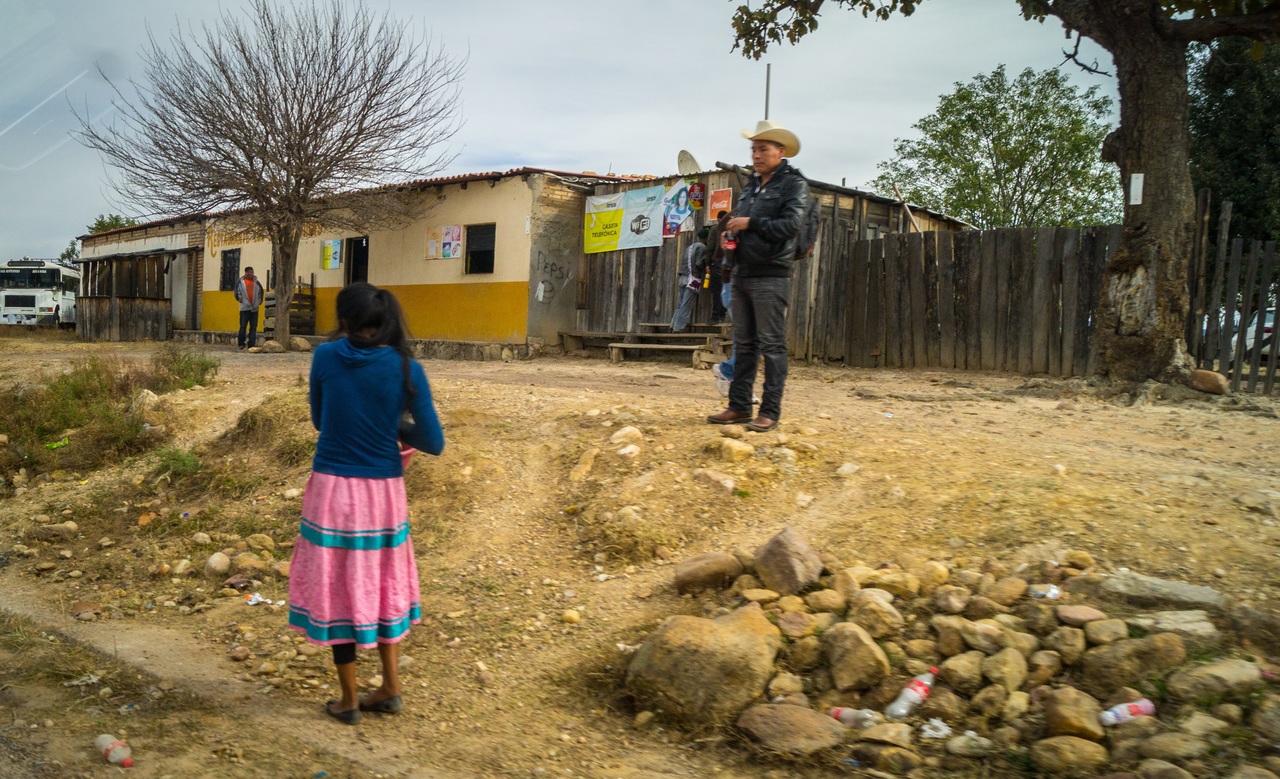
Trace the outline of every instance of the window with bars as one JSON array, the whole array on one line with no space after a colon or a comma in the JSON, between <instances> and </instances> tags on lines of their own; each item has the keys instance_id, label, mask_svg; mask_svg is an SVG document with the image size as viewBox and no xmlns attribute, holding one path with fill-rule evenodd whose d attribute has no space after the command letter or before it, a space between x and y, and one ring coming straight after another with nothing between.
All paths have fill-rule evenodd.
<instances>
[{"instance_id":1,"label":"window with bars","mask_svg":"<svg viewBox=\"0 0 1280 779\"><path fill-rule=\"evenodd\" d=\"M233 291L239 278L240 260L240 248L231 250L222 250L221 257L220 291Z\"/></svg>"}]
</instances>

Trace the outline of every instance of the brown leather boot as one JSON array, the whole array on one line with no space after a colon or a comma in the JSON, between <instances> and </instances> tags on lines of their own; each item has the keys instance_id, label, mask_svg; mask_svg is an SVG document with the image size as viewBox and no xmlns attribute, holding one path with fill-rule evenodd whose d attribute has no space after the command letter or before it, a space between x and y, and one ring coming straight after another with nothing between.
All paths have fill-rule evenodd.
<instances>
[{"instance_id":1,"label":"brown leather boot","mask_svg":"<svg viewBox=\"0 0 1280 779\"><path fill-rule=\"evenodd\" d=\"M741 413L727 408L726 410L717 414L708 416L706 420L709 424L726 425L744 423L749 421L753 418L751 413Z\"/></svg>"}]
</instances>

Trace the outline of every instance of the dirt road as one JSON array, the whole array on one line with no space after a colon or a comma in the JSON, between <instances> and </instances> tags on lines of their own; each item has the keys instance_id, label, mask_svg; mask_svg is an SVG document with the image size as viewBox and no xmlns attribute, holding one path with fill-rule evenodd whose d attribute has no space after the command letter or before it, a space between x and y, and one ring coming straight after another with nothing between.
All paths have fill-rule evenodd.
<instances>
[{"instance_id":1,"label":"dirt road","mask_svg":"<svg viewBox=\"0 0 1280 779\"><path fill-rule=\"evenodd\" d=\"M199 576L167 577L159 567L188 557L198 572L209 553L257 531L272 536L285 556L296 528L298 501L283 494L306 483L306 465L282 466L269 451L216 443L248 408L304 398L308 355L253 355L214 349L224 362L215 383L165 398L174 443L254 479L249 493L191 496L180 485L150 487L156 468L152 454L0 501L0 550L22 540L41 514L68 512L81 526L74 542L40 545L37 556L0 555L0 607L25 618L1 652L22 652L16 631L38 644L40 631L86 643L123 662L116 678L148 676L106 698L48 673L27 673L0 692L0 741L47 775L107 776L109 769L88 748L97 732L125 731L138 748L138 775L306 776L577 777L839 776L843 767L781 767L751 753L730 734L632 728L630 707L616 684L627 659L617 645L635 645L666 616L719 606L714 597L681 598L673 591L669 561L708 551L753 547L789 524L846 563L878 564L926 556L958 563L993 558L1012 564L1056 558L1070 548L1087 550L1105 566L1212 585L1244 601L1266 603L1280 598L1274 573L1280 530L1254 492L1280 489L1277 419L1269 404L1200 401L1124 406L1069 383L1027 388L1020 376L792 367L781 434L746 435L756 452L739 463L720 460L721 431L701 419L723 407L709 375L677 364L556 358L507 363L424 362L446 425L446 454L413 463L408 474L425 618L405 648L408 713L345 730L318 715L333 679L323 655L303 656L281 609L216 595L220 583ZM148 346L24 342L0 339L0 386L25 381L92 353L146 359ZM630 424L645 435L638 457L620 457L609 436ZM152 497L172 532L138 527L132 519ZM693 478L693 469L710 467L734 477L733 493ZM67 612L75 599L101 606L102 621L78 623ZM601 450L587 478L573 482L568 474L593 447ZM271 578L261 595L283 601L288 585ZM250 647L254 658L239 664L227 658L233 643ZM212 548L192 544L193 531L214 535ZM164 683L173 693L153 699L146 690ZM298 435L311 434L304 417L290 420ZM560 621L567 607L582 615L577 624ZM56 562L54 572L36 576L39 561ZM858 466L851 477L836 474L846 462ZM96 545L109 532L113 547Z\"/></svg>"}]
</instances>

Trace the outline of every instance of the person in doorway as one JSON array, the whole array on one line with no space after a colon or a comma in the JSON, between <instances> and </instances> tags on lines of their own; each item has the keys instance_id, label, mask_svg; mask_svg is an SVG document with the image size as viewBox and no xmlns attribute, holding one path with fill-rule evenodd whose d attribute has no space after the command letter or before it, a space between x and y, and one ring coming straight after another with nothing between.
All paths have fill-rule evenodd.
<instances>
[{"instance_id":1,"label":"person in doorway","mask_svg":"<svg viewBox=\"0 0 1280 779\"><path fill-rule=\"evenodd\" d=\"M754 131L742 130L742 136L750 141L753 173L724 229L736 242L732 300L734 331L734 369L729 394L729 408L706 418L709 424L746 424L747 429L764 433L778 427L787 371L786 316L791 290L791 270L797 253L798 237L811 197L808 185L801 173L786 161L797 154L801 146L796 134L776 123L766 120L759 122ZM759 412L753 417L751 401L758 365L763 358L765 375Z\"/></svg>"},{"instance_id":2,"label":"person in doorway","mask_svg":"<svg viewBox=\"0 0 1280 779\"><path fill-rule=\"evenodd\" d=\"M256 346L256 336L259 314L264 298L264 290L262 284L256 279L253 268L247 266L244 270L244 276L237 281L234 292L235 298L239 305L239 313L238 348L242 350Z\"/></svg>"},{"instance_id":3,"label":"person in doorway","mask_svg":"<svg viewBox=\"0 0 1280 779\"><path fill-rule=\"evenodd\" d=\"M706 258L706 242L710 230L704 226L697 232L697 240L693 241L685 251L679 270L679 301L671 323L672 333L682 333L686 331L691 320L698 294L702 287Z\"/></svg>"},{"instance_id":4,"label":"person in doorway","mask_svg":"<svg viewBox=\"0 0 1280 779\"><path fill-rule=\"evenodd\" d=\"M331 646L342 698L326 703L324 713L345 724L358 724L363 711L394 715L402 710L397 645L421 619L418 575L411 541L403 469L416 449L436 456L444 450L444 437L424 370L411 356L401 307L390 292L362 282L343 287L336 298L337 316L343 338L320 345L314 351L310 373L311 420L319 432L312 469L303 497L301 528L293 551L289 583L289 625L313 644ZM356 648L378 648L382 673L382 686L363 696L357 696Z\"/></svg>"}]
</instances>

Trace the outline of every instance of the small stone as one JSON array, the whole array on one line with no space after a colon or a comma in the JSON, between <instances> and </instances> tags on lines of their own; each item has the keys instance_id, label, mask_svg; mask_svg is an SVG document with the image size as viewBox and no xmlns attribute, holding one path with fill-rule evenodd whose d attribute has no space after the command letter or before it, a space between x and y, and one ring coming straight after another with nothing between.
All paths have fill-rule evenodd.
<instances>
[{"instance_id":1,"label":"small stone","mask_svg":"<svg viewBox=\"0 0 1280 779\"><path fill-rule=\"evenodd\" d=\"M1029 586L1026 580L1016 577L1008 577L998 581L986 590L982 594L1002 606L1009 607L1025 594Z\"/></svg>"},{"instance_id":2,"label":"small stone","mask_svg":"<svg viewBox=\"0 0 1280 779\"><path fill-rule=\"evenodd\" d=\"M644 441L644 434L637 428L633 426L626 426L619 429L611 435L609 441L613 444L623 444L640 443Z\"/></svg>"},{"instance_id":3,"label":"small stone","mask_svg":"<svg viewBox=\"0 0 1280 779\"><path fill-rule=\"evenodd\" d=\"M755 451L755 447L745 442L728 438L722 438L720 441L720 459L727 462L740 462L751 456Z\"/></svg>"},{"instance_id":4,"label":"small stone","mask_svg":"<svg viewBox=\"0 0 1280 779\"><path fill-rule=\"evenodd\" d=\"M212 543L210 536L206 533L202 532L196 532L191 537L191 542L196 545L201 546L206 546Z\"/></svg>"},{"instance_id":5,"label":"small stone","mask_svg":"<svg viewBox=\"0 0 1280 779\"><path fill-rule=\"evenodd\" d=\"M1145 759L1138 765L1137 774L1138 779L1194 779L1194 775L1178 766L1163 760Z\"/></svg>"},{"instance_id":6,"label":"small stone","mask_svg":"<svg viewBox=\"0 0 1280 779\"><path fill-rule=\"evenodd\" d=\"M1230 723L1216 718L1199 711L1194 711L1178 723L1178 727L1182 732L1195 737L1206 737L1219 732L1229 727Z\"/></svg>"},{"instance_id":7,"label":"small stone","mask_svg":"<svg viewBox=\"0 0 1280 779\"><path fill-rule=\"evenodd\" d=\"M640 446L636 444L630 444L619 449L616 453L616 455L625 459L635 459L641 452Z\"/></svg>"},{"instance_id":8,"label":"small stone","mask_svg":"<svg viewBox=\"0 0 1280 779\"><path fill-rule=\"evenodd\" d=\"M1190 639L1215 639L1220 633L1204 610L1189 610L1187 611L1162 611L1136 615L1127 619L1127 624L1150 633L1168 632L1175 633Z\"/></svg>"},{"instance_id":9,"label":"small stone","mask_svg":"<svg viewBox=\"0 0 1280 779\"><path fill-rule=\"evenodd\" d=\"M1079 776L1092 776L1106 766L1109 756L1107 749L1098 743L1073 736L1056 736L1036 742L1030 749L1031 758L1036 767L1047 774L1067 774Z\"/></svg>"},{"instance_id":10,"label":"small stone","mask_svg":"<svg viewBox=\"0 0 1280 779\"><path fill-rule=\"evenodd\" d=\"M251 550L258 551L274 551L276 547L274 540L270 536L263 534L254 534L247 537L245 540Z\"/></svg>"},{"instance_id":11,"label":"small stone","mask_svg":"<svg viewBox=\"0 0 1280 779\"><path fill-rule=\"evenodd\" d=\"M296 488L290 488L282 491L282 497L288 500L292 500L300 498L303 494L303 490Z\"/></svg>"},{"instance_id":12,"label":"small stone","mask_svg":"<svg viewBox=\"0 0 1280 779\"><path fill-rule=\"evenodd\" d=\"M871 590L863 590L858 593L848 608L847 619L861 626L873 637L882 638L900 631L905 623L904 618L897 609L871 594Z\"/></svg>"},{"instance_id":13,"label":"small stone","mask_svg":"<svg viewBox=\"0 0 1280 779\"><path fill-rule=\"evenodd\" d=\"M561 615L561 620L563 623L574 624L581 621L581 616L578 610L572 609L565 609Z\"/></svg>"},{"instance_id":14,"label":"small stone","mask_svg":"<svg viewBox=\"0 0 1280 779\"><path fill-rule=\"evenodd\" d=\"M1171 761L1182 761L1202 756L1208 751L1209 745L1205 740L1182 733L1162 733L1151 737L1141 743L1140 753L1143 757Z\"/></svg>"},{"instance_id":15,"label":"small stone","mask_svg":"<svg viewBox=\"0 0 1280 779\"><path fill-rule=\"evenodd\" d=\"M971 733L952 737L946 741L946 751L950 754L968 758L981 758L991 753L995 748L994 742L990 739Z\"/></svg>"},{"instance_id":16,"label":"small stone","mask_svg":"<svg viewBox=\"0 0 1280 779\"><path fill-rule=\"evenodd\" d=\"M1081 550L1072 550L1067 552L1063 559L1067 565L1081 570L1085 570L1095 566L1095 560L1089 552Z\"/></svg>"},{"instance_id":17,"label":"small stone","mask_svg":"<svg viewBox=\"0 0 1280 779\"><path fill-rule=\"evenodd\" d=\"M1065 665L1075 665L1080 663L1083 658L1087 645L1084 631L1078 628L1068 627L1061 627L1045 638L1044 645L1051 650L1057 651Z\"/></svg>"},{"instance_id":18,"label":"small stone","mask_svg":"<svg viewBox=\"0 0 1280 779\"><path fill-rule=\"evenodd\" d=\"M1004 645L1004 630L1000 624L987 620L972 622L966 622L961 628L961 637L970 648L981 651L987 654L994 654L1002 649Z\"/></svg>"},{"instance_id":19,"label":"small stone","mask_svg":"<svg viewBox=\"0 0 1280 779\"><path fill-rule=\"evenodd\" d=\"M1099 610L1085 605L1060 605L1055 608L1056 615L1060 622L1072 627L1083 627L1085 623L1107 619L1107 615Z\"/></svg>"},{"instance_id":20,"label":"small stone","mask_svg":"<svg viewBox=\"0 0 1280 779\"><path fill-rule=\"evenodd\" d=\"M793 611L784 613L778 618L777 625L778 629L786 636L793 639L806 637L815 634L818 629L818 620L814 615L803 612Z\"/></svg>"},{"instance_id":21,"label":"small stone","mask_svg":"<svg viewBox=\"0 0 1280 779\"><path fill-rule=\"evenodd\" d=\"M1121 619L1103 619L1085 623L1084 627L1087 643L1094 645L1103 645L1129 638L1128 625Z\"/></svg>"},{"instance_id":22,"label":"small stone","mask_svg":"<svg viewBox=\"0 0 1280 779\"><path fill-rule=\"evenodd\" d=\"M1028 681L1033 685L1045 684L1051 679L1061 673L1063 666L1063 661L1061 656L1058 652L1050 650L1042 650L1035 652L1028 660Z\"/></svg>"},{"instance_id":23,"label":"small stone","mask_svg":"<svg viewBox=\"0 0 1280 779\"><path fill-rule=\"evenodd\" d=\"M737 726L750 737L771 751L794 757L803 756L836 746L844 739L845 728L838 722L816 711L796 706L781 704L760 704L747 709L737 720Z\"/></svg>"},{"instance_id":24,"label":"small stone","mask_svg":"<svg viewBox=\"0 0 1280 779\"><path fill-rule=\"evenodd\" d=\"M675 583L677 591L681 593L692 592L705 589L720 589L729 586L743 571L742 565L734 555L721 552L710 552L679 562L675 567Z\"/></svg>"},{"instance_id":25,"label":"small stone","mask_svg":"<svg viewBox=\"0 0 1280 779\"><path fill-rule=\"evenodd\" d=\"M953 585L943 585L936 588L932 594L932 601L936 609L942 612L952 614L961 614L969 604L972 594L967 588Z\"/></svg>"},{"instance_id":26,"label":"small stone","mask_svg":"<svg viewBox=\"0 0 1280 779\"><path fill-rule=\"evenodd\" d=\"M1002 684L992 684L982 689L971 698L970 705L971 711L978 716L989 719L995 717L1000 714L1008 698L1008 691Z\"/></svg>"},{"instance_id":27,"label":"small stone","mask_svg":"<svg viewBox=\"0 0 1280 779\"><path fill-rule=\"evenodd\" d=\"M939 675L942 680L957 691L963 694L972 694L981 688L983 679L982 668L982 661L987 657L982 651L970 651L948 658L939 668Z\"/></svg>"},{"instance_id":28,"label":"small stone","mask_svg":"<svg viewBox=\"0 0 1280 779\"><path fill-rule=\"evenodd\" d=\"M1105 734L1099 719L1100 707L1097 701L1090 696L1072 687L1063 687L1054 691L1044 702L1045 721L1049 734L1055 736L1076 736L1093 740L1101 740Z\"/></svg>"},{"instance_id":29,"label":"small stone","mask_svg":"<svg viewBox=\"0 0 1280 779\"><path fill-rule=\"evenodd\" d=\"M847 601L841 593L832 589L824 589L807 594L804 599L807 606L814 612L826 612L843 613L847 607Z\"/></svg>"},{"instance_id":30,"label":"small stone","mask_svg":"<svg viewBox=\"0 0 1280 779\"><path fill-rule=\"evenodd\" d=\"M1020 689L1026 680L1028 671L1026 660L1022 653L1013 648L1006 648L982 660L981 667L983 675L994 683L1002 686L1010 692Z\"/></svg>"},{"instance_id":31,"label":"small stone","mask_svg":"<svg viewBox=\"0 0 1280 779\"><path fill-rule=\"evenodd\" d=\"M1170 693L1184 700L1193 700L1206 697L1246 694L1262 684L1262 676L1260 668L1256 664L1235 658L1176 672L1167 680Z\"/></svg>"},{"instance_id":32,"label":"small stone","mask_svg":"<svg viewBox=\"0 0 1280 779\"><path fill-rule=\"evenodd\" d=\"M633 727L636 729L646 729L653 721L656 715L651 711L646 710L637 713L633 719Z\"/></svg>"},{"instance_id":33,"label":"small stone","mask_svg":"<svg viewBox=\"0 0 1280 779\"><path fill-rule=\"evenodd\" d=\"M776 591L760 588L753 588L742 591L741 596L747 601L764 604L776 601L781 597Z\"/></svg>"}]
</instances>

